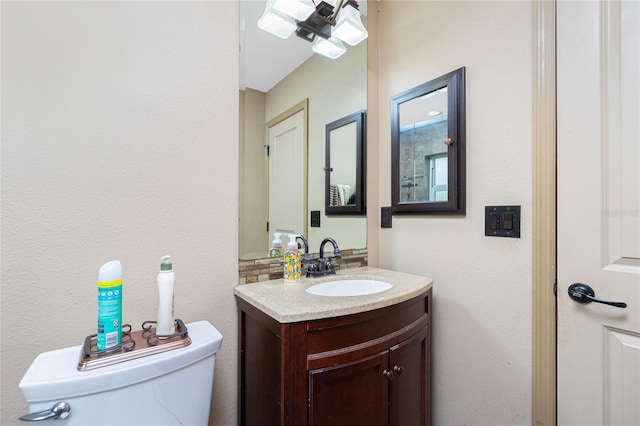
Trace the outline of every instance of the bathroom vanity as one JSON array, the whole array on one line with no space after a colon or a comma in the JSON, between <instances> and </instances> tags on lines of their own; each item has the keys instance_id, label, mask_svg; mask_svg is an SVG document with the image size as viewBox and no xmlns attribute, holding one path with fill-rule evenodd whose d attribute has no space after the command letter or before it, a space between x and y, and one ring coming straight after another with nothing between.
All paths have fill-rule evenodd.
<instances>
[{"instance_id":1,"label":"bathroom vanity","mask_svg":"<svg viewBox=\"0 0 640 426\"><path fill-rule=\"evenodd\" d=\"M239 314L239 425L431 425L431 317L432 279L370 267L344 270L334 277L302 280L297 284L285 284L280 280L237 286L235 292ZM304 291L319 283L340 280L376 280L391 284L391 288L375 294L350 296L319 296Z\"/></svg>"}]
</instances>

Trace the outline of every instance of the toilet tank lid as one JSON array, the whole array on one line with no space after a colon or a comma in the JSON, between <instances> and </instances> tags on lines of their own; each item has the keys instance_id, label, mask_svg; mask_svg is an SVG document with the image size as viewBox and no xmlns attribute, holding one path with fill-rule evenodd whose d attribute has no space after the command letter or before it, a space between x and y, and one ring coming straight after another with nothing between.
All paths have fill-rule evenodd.
<instances>
[{"instance_id":1,"label":"toilet tank lid","mask_svg":"<svg viewBox=\"0 0 640 426\"><path fill-rule=\"evenodd\" d=\"M223 337L219 331L206 320L186 324L192 344L185 347L89 371L78 371L77 366L82 345L46 352L37 356L19 383L19 388L26 402L30 403L61 398L67 398L112 390L155 378L185 367L215 354L220 348Z\"/></svg>"}]
</instances>

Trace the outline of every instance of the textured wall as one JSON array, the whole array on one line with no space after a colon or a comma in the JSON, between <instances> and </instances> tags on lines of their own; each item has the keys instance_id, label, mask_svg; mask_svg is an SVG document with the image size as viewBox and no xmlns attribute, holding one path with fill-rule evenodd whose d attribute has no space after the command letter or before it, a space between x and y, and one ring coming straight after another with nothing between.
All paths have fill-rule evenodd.
<instances>
[{"instance_id":1,"label":"textured wall","mask_svg":"<svg viewBox=\"0 0 640 426\"><path fill-rule=\"evenodd\" d=\"M85 336L96 332L96 274L102 263L119 258L124 266L124 320L134 325L155 317L157 302L156 277L161 255L172 254L176 273L175 314L186 322L205 319L213 323L225 337L217 359L211 424L232 425L236 417L236 311L232 288L237 284L238 11L236 2L2 2L2 238L1 339L2 425L17 424L16 419L27 410L16 385L33 359L39 352L81 344Z\"/></svg>"},{"instance_id":2,"label":"textured wall","mask_svg":"<svg viewBox=\"0 0 640 426\"><path fill-rule=\"evenodd\" d=\"M531 265L532 233L531 228L532 74L531 3L526 1L384 1L379 3L379 135L379 202L367 211L379 214L379 206L389 206L391 201L389 100L392 96L466 65L467 169L467 217L393 217L393 229L376 229L379 255L370 248L370 265L424 275L434 278L434 419L436 425L531 425ZM522 239L484 237L484 205L522 205Z\"/></svg>"}]
</instances>

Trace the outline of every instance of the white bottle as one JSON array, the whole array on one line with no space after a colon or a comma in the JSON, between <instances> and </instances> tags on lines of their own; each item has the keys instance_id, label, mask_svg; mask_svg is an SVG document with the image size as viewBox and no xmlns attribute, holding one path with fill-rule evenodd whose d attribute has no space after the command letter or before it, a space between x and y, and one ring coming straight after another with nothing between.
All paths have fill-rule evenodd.
<instances>
[{"instance_id":1,"label":"white bottle","mask_svg":"<svg viewBox=\"0 0 640 426\"><path fill-rule=\"evenodd\" d=\"M175 333L174 312L174 295L175 275L172 269L172 264L169 256L163 256L160 271L158 275L157 280L159 295L159 299L156 334L160 336L167 335L172 335Z\"/></svg>"},{"instance_id":2,"label":"white bottle","mask_svg":"<svg viewBox=\"0 0 640 426\"><path fill-rule=\"evenodd\" d=\"M283 254L283 246L282 242L280 238L281 233L277 232L276 232L272 235L274 235L274 239L271 244L271 249L269 255L271 257L281 257Z\"/></svg>"}]
</instances>

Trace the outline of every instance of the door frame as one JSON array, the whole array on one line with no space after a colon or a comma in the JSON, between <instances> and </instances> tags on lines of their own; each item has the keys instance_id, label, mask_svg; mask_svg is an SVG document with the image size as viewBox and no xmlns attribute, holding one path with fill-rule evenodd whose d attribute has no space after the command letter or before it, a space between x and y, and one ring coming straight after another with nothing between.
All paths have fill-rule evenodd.
<instances>
[{"instance_id":1,"label":"door frame","mask_svg":"<svg viewBox=\"0 0 640 426\"><path fill-rule=\"evenodd\" d=\"M556 183L557 179L556 162L556 0L533 0L533 55L532 116L533 131L532 138L533 176L532 199L533 208L532 215L533 240L532 255L532 297L533 303L532 322L532 425L557 425L556 355L557 327L555 284L557 267L556 248Z\"/></svg>"},{"instance_id":2,"label":"door frame","mask_svg":"<svg viewBox=\"0 0 640 426\"><path fill-rule=\"evenodd\" d=\"M303 222L303 229L302 234L308 237L308 164L309 148L308 144L309 126L309 118L308 110L309 99L306 98L276 116L265 123L265 136L266 146L270 144L269 135L269 129L274 126L283 121L302 111L304 128L303 137L304 152L303 181L304 194L303 207L305 214ZM265 188L265 210L264 214L267 222L269 218L269 157L265 154L265 176L264 180ZM267 241L268 245L271 243L270 234L276 230L267 230L265 226L265 231L267 234Z\"/></svg>"}]
</instances>

